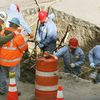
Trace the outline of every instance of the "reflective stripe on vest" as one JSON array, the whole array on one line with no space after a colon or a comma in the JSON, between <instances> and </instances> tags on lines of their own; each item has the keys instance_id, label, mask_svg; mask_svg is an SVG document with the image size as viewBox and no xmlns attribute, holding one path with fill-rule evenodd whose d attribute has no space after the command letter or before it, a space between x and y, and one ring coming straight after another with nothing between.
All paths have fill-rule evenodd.
<instances>
[{"instance_id":1,"label":"reflective stripe on vest","mask_svg":"<svg viewBox=\"0 0 100 100\"><path fill-rule=\"evenodd\" d=\"M8 66L12 67L15 66L19 63L22 58L24 46L26 50L26 47L25 47L27 43L22 39L21 38L23 38L21 34L20 33L16 35L15 34L15 38L14 38L10 41L6 43L1 47L0 46L1 51L0 58L0 64L3 66L5 66L10 67ZM17 35L19 35L20 39L22 40L20 41L19 42L20 45L17 45L18 37L16 38Z\"/></svg>"},{"instance_id":2,"label":"reflective stripe on vest","mask_svg":"<svg viewBox=\"0 0 100 100\"><path fill-rule=\"evenodd\" d=\"M28 42L24 42L24 44L18 47L21 49L27 44L27 43Z\"/></svg>"},{"instance_id":3,"label":"reflective stripe on vest","mask_svg":"<svg viewBox=\"0 0 100 100\"><path fill-rule=\"evenodd\" d=\"M14 62L22 60L20 59L22 58L17 58L13 60L9 60L1 58L0 59L1 61L8 62Z\"/></svg>"},{"instance_id":4,"label":"reflective stripe on vest","mask_svg":"<svg viewBox=\"0 0 100 100\"><path fill-rule=\"evenodd\" d=\"M37 90L44 91L56 91L57 89L57 85L51 86L41 86L36 84L35 87Z\"/></svg>"},{"instance_id":5,"label":"reflective stripe on vest","mask_svg":"<svg viewBox=\"0 0 100 100\"><path fill-rule=\"evenodd\" d=\"M36 70L36 75L41 76L48 77L52 77L58 75L58 71L48 72L43 72Z\"/></svg>"},{"instance_id":6,"label":"reflective stripe on vest","mask_svg":"<svg viewBox=\"0 0 100 100\"><path fill-rule=\"evenodd\" d=\"M18 50L18 48L17 47L13 47L13 43L11 39L10 46L11 47L3 46L2 47L3 49L10 50ZM23 48L26 44L26 42L24 42L24 44L20 46L19 45L19 49Z\"/></svg>"}]
</instances>

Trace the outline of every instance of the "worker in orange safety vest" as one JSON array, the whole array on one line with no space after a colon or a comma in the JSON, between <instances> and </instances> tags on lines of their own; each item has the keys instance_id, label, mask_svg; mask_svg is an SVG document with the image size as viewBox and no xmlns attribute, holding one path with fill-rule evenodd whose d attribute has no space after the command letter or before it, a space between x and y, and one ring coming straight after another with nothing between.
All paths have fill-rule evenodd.
<instances>
[{"instance_id":1,"label":"worker in orange safety vest","mask_svg":"<svg viewBox=\"0 0 100 100\"><path fill-rule=\"evenodd\" d=\"M4 33L5 23L6 18L7 20L7 15L4 11L0 11L0 47L4 44L11 40L14 36L14 34L10 32L8 35L4 36L1 35ZM5 87L3 87L4 82L2 81L5 81L3 77L4 75L3 76L3 72L0 65L0 95L4 94Z\"/></svg>"},{"instance_id":2,"label":"worker in orange safety vest","mask_svg":"<svg viewBox=\"0 0 100 100\"><path fill-rule=\"evenodd\" d=\"M1 47L0 48L0 65L3 72L3 79L5 79L4 84L3 82L3 87L5 87L5 90L7 86L6 79L7 81L7 71L12 72L12 71L16 73L16 84L18 89L18 83L20 76L20 62L22 58L23 55L28 48L28 44L26 43L23 37L20 33L21 32L17 29L20 27L20 22L17 18L13 18L10 22L9 20L10 23L9 28L4 29L7 31L2 35L6 35L10 33L11 32L13 32L15 34L12 40L8 42ZM4 89L5 93L6 93L6 90L5 91Z\"/></svg>"}]
</instances>

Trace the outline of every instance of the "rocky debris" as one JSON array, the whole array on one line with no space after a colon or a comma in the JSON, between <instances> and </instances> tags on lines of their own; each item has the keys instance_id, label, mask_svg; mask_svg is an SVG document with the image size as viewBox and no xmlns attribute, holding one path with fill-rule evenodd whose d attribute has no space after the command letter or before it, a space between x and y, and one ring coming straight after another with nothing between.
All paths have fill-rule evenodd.
<instances>
[{"instance_id":1,"label":"rocky debris","mask_svg":"<svg viewBox=\"0 0 100 100\"><path fill-rule=\"evenodd\" d=\"M61 40L66 30L68 25L71 25L72 27L69 32L69 35L66 41L64 41L68 43L69 38L74 37L78 38L79 42L79 44L83 49L86 54L87 54L88 51L94 46L98 44L100 44L100 28L97 26L87 21L85 21L81 19L74 17L76 16L68 15L67 13L56 10L58 9L52 8L51 7L50 12L53 12L54 13L56 17L56 21L58 29L58 36L60 40Z\"/></svg>"}]
</instances>

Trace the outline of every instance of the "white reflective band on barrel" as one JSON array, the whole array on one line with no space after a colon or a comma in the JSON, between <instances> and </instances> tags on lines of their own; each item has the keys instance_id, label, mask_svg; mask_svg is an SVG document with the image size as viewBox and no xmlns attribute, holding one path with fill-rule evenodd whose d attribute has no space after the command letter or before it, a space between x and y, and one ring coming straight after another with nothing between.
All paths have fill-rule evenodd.
<instances>
[{"instance_id":1,"label":"white reflective band on barrel","mask_svg":"<svg viewBox=\"0 0 100 100\"><path fill-rule=\"evenodd\" d=\"M35 87L37 90L46 91L53 91L57 90L57 85L51 86L41 86L36 84Z\"/></svg>"},{"instance_id":2,"label":"white reflective band on barrel","mask_svg":"<svg viewBox=\"0 0 100 100\"><path fill-rule=\"evenodd\" d=\"M10 84L17 84L15 82L15 78L10 78Z\"/></svg>"},{"instance_id":3,"label":"white reflective band on barrel","mask_svg":"<svg viewBox=\"0 0 100 100\"><path fill-rule=\"evenodd\" d=\"M12 87L10 85L8 90L9 92L13 92L17 91L17 88L16 87Z\"/></svg>"},{"instance_id":4,"label":"white reflective band on barrel","mask_svg":"<svg viewBox=\"0 0 100 100\"><path fill-rule=\"evenodd\" d=\"M36 75L40 76L51 77L58 75L58 69L57 71L49 72L43 72L36 70Z\"/></svg>"}]
</instances>

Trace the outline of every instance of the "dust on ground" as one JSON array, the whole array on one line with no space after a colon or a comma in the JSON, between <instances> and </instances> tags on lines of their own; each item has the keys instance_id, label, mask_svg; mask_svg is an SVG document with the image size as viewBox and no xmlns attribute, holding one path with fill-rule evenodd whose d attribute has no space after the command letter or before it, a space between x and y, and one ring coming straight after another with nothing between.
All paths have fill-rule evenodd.
<instances>
[{"instance_id":1,"label":"dust on ground","mask_svg":"<svg viewBox=\"0 0 100 100\"><path fill-rule=\"evenodd\" d=\"M91 81L82 79L74 75L65 73L64 75L63 73L63 78L59 80L59 85L62 85L63 89L64 96L65 100L100 100L100 84L93 84Z\"/></svg>"},{"instance_id":2,"label":"dust on ground","mask_svg":"<svg viewBox=\"0 0 100 100\"><path fill-rule=\"evenodd\" d=\"M66 73L63 73L62 78L63 79L59 79L59 84L57 85L62 85L63 89L64 99L67 100L100 100L100 83L98 84L93 84L91 81L82 79L74 75ZM22 95L20 97L19 95L19 100L35 100L33 99L34 95L34 84L20 82L19 91L21 91ZM0 100L6 100L6 95L2 95L4 96L0 96Z\"/></svg>"},{"instance_id":3,"label":"dust on ground","mask_svg":"<svg viewBox=\"0 0 100 100\"><path fill-rule=\"evenodd\" d=\"M21 82L19 82L19 91L21 92L21 96L19 96L19 100L30 100L31 96L34 95L34 84L27 83ZM6 94L4 95L0 95L0 100L7 100Z\"/></svg>"}]
</instances>

